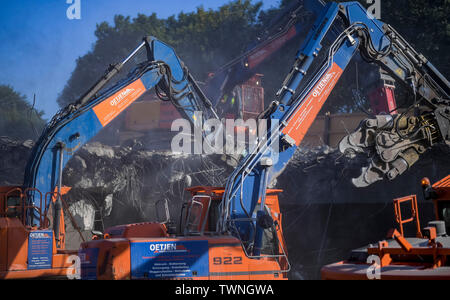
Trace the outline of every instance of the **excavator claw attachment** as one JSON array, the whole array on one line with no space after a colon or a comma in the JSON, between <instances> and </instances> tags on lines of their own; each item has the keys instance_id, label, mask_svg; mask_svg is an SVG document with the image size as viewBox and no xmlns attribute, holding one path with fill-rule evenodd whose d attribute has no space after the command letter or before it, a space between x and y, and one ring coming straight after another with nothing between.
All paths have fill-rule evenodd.
<instances>
[{"instance_id":1,"label":"excavator claw attachment","mask_svg":"<svg viewBox=\"0 0 450 300\"><path fill-rule=\"evenodd\" d=\"M435 144L442 140L439 132L439 128L435 122L435 118L433 113L427 112L417 116L404 114L396 115L379 115L373 118L366 119L362 121L356 131L344 137L339 144L339 151L347 157L352 159L361 154L366 154L370 159L369 165L362 168L360 176L352 179L353 185L357 187L366 187L385 178L393 180L406 171L419 160L419 157Z\"/></svg>"}]
</instances>

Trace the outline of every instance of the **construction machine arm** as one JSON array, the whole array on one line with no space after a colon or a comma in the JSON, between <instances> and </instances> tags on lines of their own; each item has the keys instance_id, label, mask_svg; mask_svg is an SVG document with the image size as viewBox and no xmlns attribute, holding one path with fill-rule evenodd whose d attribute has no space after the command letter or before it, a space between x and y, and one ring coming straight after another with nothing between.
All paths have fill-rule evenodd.
<instances>
[{"instance_id":1,"label":"construction machine arm","mask_svg":"<svg viewBox=\"0 0 450 300\"><path fill-rule=\"evenodd\" d=\"M267 224L264 208L265 192L267 187L284 169L298 147L353 56L359 51L366 60L376 62L392 73L398 74L396 78L410 85L421 96L427 99L430 108L440 109L447 106L448 84L429 62L414 52L391 28L373 17L357 2L351 2L339 4L332 2L327 4L298 53L292 69L284 81L276 99L262 117L268 121L268 134L260 139L258 144L240 164L228 179L221 209L221 216L218 223L218 231L230 231L241 238L244 246L253 257L259 257L262 239L263 224ZM323 62L319 66L318 71L313 71L311 78L306 82L306 76L322 50L322 43L334 24L343 29L328 49ZM438 127L423 123L419 129L432 128L436 131ZM412 67L418 68L421 72L413 72ZM399 121L396 126L404 123ZM410 60L413 64L407 65ZM418 133L412 135L417 137Z\"/></svg>"},{"instance_id":2,"label":"construction machine arm","mask_svg":"<svg viewBox=\"0 0 450 300\"><path fill-rule=\"evenodd\" d=\"M195 123L194 113L198 111L202 112L206 118L218 118L209 101L203 94L195 81L184 66L171 47L152 37L145 37L142 42L123 62L110 66L105 75L77 102L69 105L58 113L48 124L34 147L26 168L24 183L25 187L36 189L44 193L60 191L62 183L62 172L65 165L78 150L95 136L133 102L150 89L155 88L157 93L162 99L173 103L183 117ZM105 91L100 92L111 79L121 70L123 66L137 55L145 47L147 54L147 60L137 66L126 78ZM30 199L36 207L40 206L39 195L30 195ZM29 215L28 224L34 224L33 215ZM46 204L46 208L50 204L47 198ZM206 136L208 132L203 132Z\"/></svg>"}]
</instances>

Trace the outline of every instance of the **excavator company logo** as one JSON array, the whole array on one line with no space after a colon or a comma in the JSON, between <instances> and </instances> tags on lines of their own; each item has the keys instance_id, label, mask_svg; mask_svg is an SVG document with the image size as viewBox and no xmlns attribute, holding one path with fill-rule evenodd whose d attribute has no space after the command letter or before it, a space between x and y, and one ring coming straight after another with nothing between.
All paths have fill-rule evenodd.
<instances>
[{"instance_id":1,"label":"excavator company logo","mask_svg":"<svg viewBox=\"0 0 450 300\"><path fill-rule=\"evenodd\" d=\"M180 244L178 245L175 243L156 243L154 244L150 244L149 249L151 251L155 253L163 253L182 252L186 252L188 251L185 246Z\"/></svg>"},{"instance_id":2,"label":"excavator company logo","mask_svg":"<svg viewBox=\"0 0 450 300\"><path fill-rule=\"evenodd\" d=\"M328 73L319 83L315 89L313 93L313 97L318 97L322 94L323 90L327 87L330 82L334 77L336 73L334 72L332 73Z\"/></svg>"},{"instance_id":3,"label":"excavator company logo","mask_svg":"<svg viewBox=\"0 0 450 300\"><path fill-rule=\"evenodd\" d=\"M52 237L49 234L41 232L33 233L33 232L29 234L30 238L35 239L48 239Z\"/></svg>"},{"instance_id":4,"label":"excavator company logo","mask_svg":"<svg viewBox=\"0 0 450 300\"><path fill-rule=\"evenodd\" d=\"M134 92L134 89L127 89L123 91L119 93L119 95L115 97L110 101L110 105L112 106L116 106L126 97L133 92Z\"/></svg>"}]
</instances>

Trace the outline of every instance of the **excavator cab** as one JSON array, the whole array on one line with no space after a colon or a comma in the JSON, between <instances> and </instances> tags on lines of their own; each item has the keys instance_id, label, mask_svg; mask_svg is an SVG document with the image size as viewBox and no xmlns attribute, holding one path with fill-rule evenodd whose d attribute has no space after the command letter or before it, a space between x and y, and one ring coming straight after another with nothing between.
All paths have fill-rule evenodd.
<instances>
[{"instance_id":1,"label":"excavator cab","mask_svg":"<svg viewBox=\"0 0 450 300\"><path fill-rule=\"evenodd\" d=\"M191 193L191 199L183 204L182 209L178 232L181 236L210 235L216 234L216 226L220 213L219 208L224 192L224 188L214 187L206 187L199 186L186 189ZM272 225L264 229L263 234L263 241L261 247L261 255L283 255L285 248L284 240L281 225L281 215L278 203L278 198L277 194L282 190L268 190L267 193L266 205L264 206L266 214L272 218ZM251 253L250 248L252 244L243 243L243 246L247 248L248 252ZM258 208L255 208L253 215L256 216Z\"/></svg>"}]
</instances>

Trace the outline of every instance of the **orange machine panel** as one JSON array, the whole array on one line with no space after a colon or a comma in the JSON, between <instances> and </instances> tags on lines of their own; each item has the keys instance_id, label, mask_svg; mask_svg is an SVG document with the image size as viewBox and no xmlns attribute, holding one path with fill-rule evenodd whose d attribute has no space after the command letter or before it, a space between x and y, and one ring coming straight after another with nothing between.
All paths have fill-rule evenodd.
<instances>
[{"instance_id":1,"label":"orange machine panel","mask_svg":"<svg viewBox=\"0 0 450 300\"><path fill-rule=\"evenodd\" d=\"M98 256L98 261L102 263L97 264L97 278L101 280L127 280L131 279L130 250L130 245L128 240L122 239L113 239L111 240L104 240L96 241L98 246L100 250Z\"/></svg>"},{"instance_id":2,"label":"orange machine panel","mask_svg":"<svg viewBox=\"0 0 450 300\"><path fill-rule=\"evenodd\" d=\"M226 280L280 280L287 279L288 264L285 254L285 246L281 229L281 217L278 201L278 194L282 190L267 189L266 204L269 208L274 220L278 221L277 231L280 249L273 251L272 255L264 254L256 258L249 258L239 239L230 235L218 235L213 231L203 234L199 231L195 231L193 235L173 235L169 234L164 224L154 223L144 223L116 226L107 230L103 239L99 239L88 242L82 244L80 252L89 256L82 265L84 279L190 279L201 280L205 279ZM225 189L221 187L212 187L198 186L187 189L195 196L209 196L196 199L204 204L203 219L209 199L219 202Z\"/></svg>"},{"instance_id":3,"label":"orange machine panel","mask_svg":"<svg viewBox=\"0 0 450 300\"><path fill-rule=\"evenodd\" d=\"M7 220L7 239L8 255L7 266L8 270L27 270L28 241L28 233L19 219L12 218Z\"/></svg>"}]
</instances>

